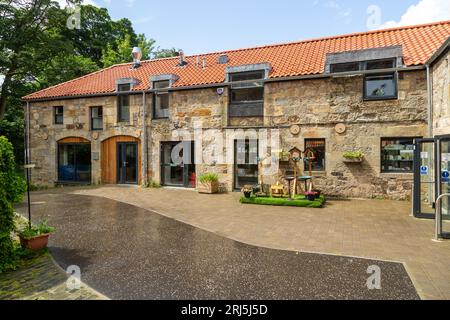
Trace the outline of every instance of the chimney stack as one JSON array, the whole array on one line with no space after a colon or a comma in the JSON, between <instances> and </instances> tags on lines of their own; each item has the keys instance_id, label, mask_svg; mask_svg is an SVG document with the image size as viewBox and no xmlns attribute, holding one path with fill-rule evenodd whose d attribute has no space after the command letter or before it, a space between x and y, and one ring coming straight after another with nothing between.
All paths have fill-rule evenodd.
<instances>
[{"instance_id":1,"label":"chimney stack","mask_svg":"<svg viewBox=\"0 0 450 320\"><path fill-rule=\"evenodd\" d=\"M134 62L133 68L135 69L140 67L141 63L142 56L142 52L141 48L137 47L134 47L132 51L133 62Z\"/></svg>"},{"instance_id":2,"label":"chimney stack","mask_svg":"<svg viewBox=\"0 0 450 320\"><path fill-rule=\"evenodd\" d=\"M184 52L185 51L181 50L179 52L179 57L180 61L179 66L183 66L187 65L187 61L185 61L185 57Z\"/></svg>"}]
</instances>

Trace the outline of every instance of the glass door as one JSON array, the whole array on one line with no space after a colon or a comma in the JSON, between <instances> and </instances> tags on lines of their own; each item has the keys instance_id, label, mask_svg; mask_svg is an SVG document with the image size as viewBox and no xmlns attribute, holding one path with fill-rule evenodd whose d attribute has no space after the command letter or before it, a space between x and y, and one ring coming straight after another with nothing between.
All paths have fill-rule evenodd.
<instances>
[{"instance_id":1,"label":"glass door","mask_svg":"<svg viewBox=\"0 0 450 320\"><path fill-rule=\"evenodd\" d=\"M256 186L258 183L258 151L258 140L235 140L235 155L234 159L235 163L235 168L234 189L239 190L245 186Z\"/></svg>"},{"instance_id":2,"label":"glass door","mask_svg":"<svg viewBox=\"0 0 450 320\"><path fill-rule=\"evenodd\" d=\"M414 197L413 201L414 205L414 216L418 218L426 218L435 219L435 214L434 204L436 197L436 187L435 152L435 139L417 139L415 147L414 164Z\"/></svg>"},{"instance_id":3,"label":"glass door","mask_svg":"<svg viewBox=\"0 0 450 320\"><path fill-rule=\"evenodd\" d=\"M138 147L137 143L118 143L117 147L118 163L118 184L137 184L138 180L138 155L137 153Z\"/></svg>"},{"instance_id":4,"label":"glass door","mask_svg":"<svg viewBox=\"0 0 450 320\"><path fill-rule=\"evenodd\" d=\"M450 137L442 137L438 139L439 147L440 158L439 169L440 173L439 186L439 194L446 194L450 193ZM450 197L446 197L442 199L441 205L442 209L443 230L443 234L446 235L450 234Z\"/></svg>"},{"instance_id":5,"label":"glass door","mask_svg":"<svg viewBox=\"0 0 450 320\"><path fill-rule=\"evenodd\" d=\"M194 141L189 141L187 142L165 142L161 143L161 177L162 185L167 186L190 188L196 188L196 172L195 168L194 145Z\"/></svg>"},{"instance_id":6,"label":"glass door","mask_svg":"<svg viewBox=\"0 0 450 320\"><path fill-rule=\"evenodd\" d=\"M91 183L91 145L79 143L72 144L66 143L60 143L58 146L58 178L59 182L78 183Z\"/></svg>"}]
</instances>

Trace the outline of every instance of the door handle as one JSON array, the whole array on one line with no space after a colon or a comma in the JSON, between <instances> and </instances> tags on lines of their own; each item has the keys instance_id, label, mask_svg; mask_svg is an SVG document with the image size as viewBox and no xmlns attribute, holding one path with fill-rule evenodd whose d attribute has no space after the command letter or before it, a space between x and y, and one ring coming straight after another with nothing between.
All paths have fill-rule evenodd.
<instances>
[{"instance_id":1,"label":"door handle","mask_svg":"<svg viewBox=\"0 0 450 320\"><path fill-rule=\"evenodd\" d=\"M123 166L126 167L127 167L128 163L129 162L123 162Z\"/></svg>"}]
</instances>

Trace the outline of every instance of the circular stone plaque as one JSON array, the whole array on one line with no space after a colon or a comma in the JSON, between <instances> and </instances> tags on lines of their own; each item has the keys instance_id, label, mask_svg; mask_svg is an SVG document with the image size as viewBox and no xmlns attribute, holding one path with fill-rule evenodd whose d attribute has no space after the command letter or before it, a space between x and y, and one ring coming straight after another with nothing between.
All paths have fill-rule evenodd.
<instances>
[{"instance_id":1,"label":"circular stone plaque","mask_svg":"<svg viewBox=\"0 0 450 320\"><path fill-rule=\"evenodd\" d=\"M93 132L92 134L92 138L95 140L96 140L100 137L99 136L98 132Z\"/></svg>"},{"instance_id":2,"label":"circular stone plaque","mask_svg":"<svg viewBox=\"0 0 450 320\"><path fill-rule=\"evenodd\" d=\"M301 131L301 129L299 125L293 125L290 127L290 131L292 135L298 135Z\"/></svg>"},{"instance_id":3,"label":"circular stone plaque","mask_svg":"<svg viewBox=\"0 0 450 320\"><path fill-rule=\"evenodd\" d=\"M346 132L347 128L346 129L346 125L341 123L342 124L337 124L335 128L335 130L338 134L342 134Z\"/></svg>"}]
</instances>

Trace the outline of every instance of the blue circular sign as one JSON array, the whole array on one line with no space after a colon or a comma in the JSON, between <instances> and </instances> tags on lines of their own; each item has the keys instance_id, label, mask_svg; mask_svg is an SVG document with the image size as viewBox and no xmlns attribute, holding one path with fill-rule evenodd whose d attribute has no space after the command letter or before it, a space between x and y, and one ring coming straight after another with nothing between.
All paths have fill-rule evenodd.
<instances>
[{"instance_id":1,"label":"blue circular sign","mask_svg":"<svg viewBox=\"0 0 450 320\"><path fill-rule=\"evenodd\" d=\"M445 179L449 179L450 177L450 172L446 171L442 172L442 177Z\"/></svg>"}]
</instances>

